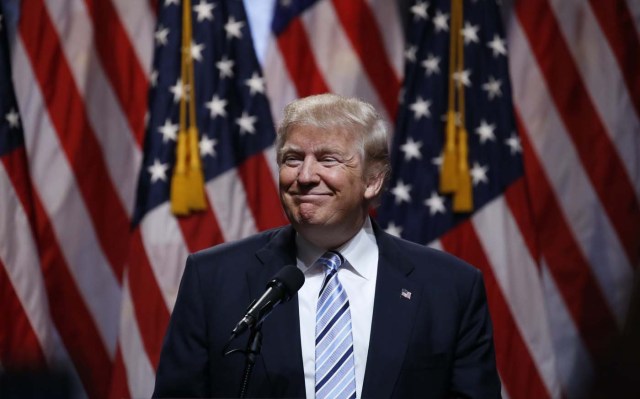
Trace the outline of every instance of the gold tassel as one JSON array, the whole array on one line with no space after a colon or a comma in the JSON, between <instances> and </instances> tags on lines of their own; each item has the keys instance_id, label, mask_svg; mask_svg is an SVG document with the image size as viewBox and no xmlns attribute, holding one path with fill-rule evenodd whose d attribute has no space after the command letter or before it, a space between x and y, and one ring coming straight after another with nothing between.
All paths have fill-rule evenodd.
<instances>
[{"instance_id":1,"label":"gold tassel","mask_svg":"<svg viewBox=\"0 0 640 399\"><path fill-rule=\"evenodd\" d=\"M187 194L187 167L186 163L187 153L187 132L182 129L179 130L176 149L176 159L174 171L171 182L171 189L170 193L171 199L171 211L176 215L187 215L189 212L189 202Z\"/></svg>"},{"instance_id":2,"label":"gold tassel","mask_svg":"<svg viewBox=\"0 0 640 399\"><path fill-rule=\"evenodd\" d=\"M204 179L199 152L198 139L198 132L197 127L191 126L188 131L189 141L190 158L188 174L188 182L187 187L189 195L189 206L191 210L196 211L206 210L206 204L204 190Z\"/></svg>"},{"instance_id":3,"label":"gold tassel","mask_svg":"<svg viewBox=\"0 0 640 399\"><path fill-rule=\"evenodd\" d=\"M461 74L464 69L464 42L460 36L462 27L463 15L463 0L452 0L449 73L449 91L445 148L443 152L443 161L440 176L440 192L453 194L453 212L471 212L473 208L473 193L468 161L468 134L465 127L465 105L464 86L459 76L457 84L453 81L456 73Z\"/></svg>"},{"instance_id":4,"label":"gold tassel","mask_svg":"<svg viewBox=\"0 0 640 399\"><path fill-rule=\"evenodd\" d=\"M456 106L456 90L454 78L457 66L458 47L461 24L461 7L460 0L451 0L451 7L450 48L448 86L448 107L446 119L446 133L444 149L442 155L442 165L440 171L440 191L443 193L453 193L457 188L457 154L456 125L457 127L455 104Z\"/></svg>"},{"instance_id":5,"label":"gold tassel","mask_svg":"<svg viewBox=\"0 0 640 399\"><path fill-rule=\"evenodd\" d=\"M171 200L171 210L176 215L187 215L189 212L189 204L187 186L187 157L188 149L186 125L186 100L183 95L180 99L179 130L176 148L176 158L174 170L171 182L170 198ZM189 11L186 3L190 0L186 0L183 6L183 25L181 55L181 82L185 88L188 83L186 72L187 58L190 54L184 50L188 48L188 40L190 40L190 32L187 25L187 15Z\"/></svg>"},{"instance_id":6,"label":"gold tassel","mask_svg":"<svg viewBox=\"0 0 640 399\"><path fill-rule=\"evenodd\" d=\"M471 212L473 209L473 194L468 161L468 134L465 125L465 102L464 85L460 79L457 88L458 94L457 98L458 102L458 111L460 115L460 124L456 130L457 136L458 151L457 156L457 167L458 185L454 194L453 203L453 212ZM464 42L458 33L457 50L457 69L460 74L464 69ZM462 0L456 0L459 2L458 7L458 30L462 30L463 12L463 7Z\"/></svg>"},{"instance_id":7,"label":"gold tassel","mask_svg":"<svg viewBox=\"0 0 640 399\"><path fill-rule=\"evenodd\" d=\"M446 131L446 138L445 145L440 173L440 191L443 193L449 193L454 192L457 188L457 164L456 137L456 118L455 113L452 109L447 112Z\"/></svg>"},{"instance_id":8,"label":"gold tassel","mask_svg":"<svg viewBox=\"0 0 640 399\"><path fill-rule=\"evenodd\" d=\"M198 211L206 209L206 203L204 191L204 179L198 145L198 132L195 113L195 82L193 68L193 63L190 53L190 48L192 37L191 4L190 0L183 0L183 22L181 61L181 80L189 99L184 96L180 98L180 127L176 151L176 163L171 183L171 208L173 213L177 215L187 215L192 211ZM189 108L187 115L187 104Z\"/></svg>"},{"instance_id":9,"label":"gold tassel","mask_svg":"<svg viewBox=\"0 0 640 399\"><path fill-rule=\"evenodd\" d=\"M195 105L195 82L193 65L193 61L190 55L187 58L187 64L190 90L188 103L189 107L189 127L188 131L189 137L189 157L188 184L189 206L192 211L201 211L206 209L206 205L204 189L204 179L199 149L199 138L196 120ZM191 32L191 13L189 12L187 16L188 20L189 32ZM185 4L190 7L190 0L185 0ZM192 38L189 38L189 47Z\"/></svg>"},{"instance_id":10,"label":"gold tassel","mask_svg":"<svg viewBox=\"0 0 640 399\"><path fill-rule=\"evenodd\" d=\"M458 187L454 194L453 203L453 212L469 212L473 210L473 203L472 186L468 162L468 134L465 128L463 127L458 130L458 174Z\"/></svg>"}]
</instances>

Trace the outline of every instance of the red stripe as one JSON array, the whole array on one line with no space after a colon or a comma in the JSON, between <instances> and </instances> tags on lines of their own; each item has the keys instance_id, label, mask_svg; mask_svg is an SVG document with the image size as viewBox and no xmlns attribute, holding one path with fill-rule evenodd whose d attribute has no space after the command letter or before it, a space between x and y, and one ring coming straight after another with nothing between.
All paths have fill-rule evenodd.
<instances>
[{"instance_id":1,"label":"red stripe","mask_svg":"<svg viewBox=\"0 0 640 399\"><path fill-rule=\"evenodd\" d=\"M368 3L363 0L353 0L349 1L333 0L333 4L343 28L347 34L354 49L358 53L361 63L370 79L372 84L382 101L391 120L395 120L397 109L397 100L399 96L401 83L389 61L375 17L372 13Z\"/></svg>"},{"instance_id":2,"label":"red stripe","mask_svg":"<svg viewBox=\"0 0 640 399\"><path fill-rule=\"evenodd\" d=\"M521 399L529 398L538 399L550 397L539 372L527 347L520 334L517 326L492 270L475 231L470 222L466 221L455 228L440 238L444 250L472 264L480 269L483 274L493 326L497 363L504 387L511 397Z\"/></svg>"},{"instance_id":3,"label":"red stripe","mask_svg":"<svg viewBox=\"0 0 640 399\"><path fill-rule=\"evenodd\" d=\"M42 92L50 117L66 155L91 218L100 244L113 269L116 278L121 282L124 265L128 249L129 219L112 183L100 146L89 123L84 105L64 56L55 28L41 0L23 2L20 24L20 33Z\"/></svg>"},{"instance_id":4,"label":"red stripe","mask_svg":"<svg viewBox=\"0 0 640 399\"><path fill-rule=\"evenodd\" d=\"M177 218L181 230L189 252L195 252L224 242L224 238L220 229L216 218L209 203L207 197L207 207L205 211L193 214L187 217L181 217Z\"/></svg>"},{"instance_id":5,"label":"red stripe","mask_svg":"<svg viewBox=\"0 0 640 399\"><path fill-rule=\"evenodd\" d=\"M288 223L279 200L279 195L263 152L246 159L237 169L244 186L248 203L252 213L258 229L262 231L267 229L284 225Z\"/></svg>"},{"instance_id":6,"label":"red stripe","mask_svg":"<svg viewBox=\"0 0 640 399\"><path fill-rule=\"evenodd\" d=\"M16 167L26 162L24 150L21 148L2 158L8 171L8 175L22 203L34 233L40 259L49 307L52 319L71 358L74 363L87 393L93 398L104 397L110 378L111 361L91 315L69 272L69 268L62 253L48 217L40 200L32 185L26 166L22 168Z\"/></svg>"},{"instance_id":7,"label":"red stripe","mask_svg":"<svg viewBox=\"0 0 640 399\"><path fill-rule=\"evenodd\" d=\"M130 288L130 292L138 325L145 350L155 370L158 364L163 340L169 320L170 313L166 306L144 247L140 227L133 231L128 273Z\"/></svg>"},{"instance_id":8,"label":"red stripe","mask_svg":"<svg viewBox=\"0 0 640 399\"><path fill-rule=\"evenodd\" d=\"M28 164L26 154L24 147L17 147L17 148L2 156L1 159L10 180L23 209L27 217L32 232L36 231L35 212L33 205L33 192L31 178L28 172Z\"/></svg>"},{"instance_id":9,"label":"red stripe","mask_svg":"<svg viewBox=\"0 0 640 399\"><path fill-rule=\"evenodd\" d=\"M6 273L5 266L0 258L0 301L3 314L8 315L9 322L0 323L0 362L4 368L22 367L26 366L30 367L41 368L47 364L36 335ZM30 226L30 234L33 235L36 230L35 214L32 195L31 182L28 172L27 158L23 147L18 147L0 158L2 162ZM44 313L48 309L42 309ZM34 236L34 241L38 238Z\"/></svg>"},{"instance_id":10,"label":"red stripe","mask_svg":"<svg viewBox=\"0 0 640 399\"><path fill-rule=\"evenodd\" d=\"M41 256L41 263L52 317L64 344L74 364L86 391L91 398L105 398L109 386L111 367L111 361L93 318L76 286L59 246L57 239L40 200L36 197L35 207L38 226L38 238L43 244L39 245L39 252Z\"/></svg>"},{"instance_id":11,"label":"red stripe","mask_svg":"<svg viewBox=\"0 0 640 399\"><path fill-rule=\"evenodd\" d=\"M582 166L586 171L605 211L612 223L625 250L630 264L637 267L640 251L640 210L630 178L610 138L606 133L605 128L580 78L580 74L547 1L519 1L516 6L516 12L546 81L556 107L577 150Z\"/></svg>"},{"instance_id":12,"label":"red stripe","mask_svg":"<svg viewBox=\"0 0 640 399\"><path fill-rule=\"evenodd\" d=\"M640 38L638 37L631 13L626 2L620 0L613 2L611 1L607 2L599 0L594 1L590 0L589 2L599 23L601 28L607 39L622 72L623 78L630 93L632 102L636 111L636 115L640 115Z\"/></svg>"},{"instance_id":13,"label":"red stripe","mask_svg":"<svg viewBox=\"0 0 640 399\"><path fill-rule=\"evenodd\" d=\"M153 11L155 16L157 16L158 12L158 8L160 3L160 0L148 0L151 10Z\"/></svg>"},{"instance_id":14,"label":"red stripe","mask_svg":"<svg viewBox=\"0 0 640 399\"><path fill-rule=\"evenodd\" d=\"M137 144L141 149L145 129L144 122L147 100L148 81L127 34L111 1L107 0L85 0L94 26L94 38L96 47L106 74L126 116Z\"/></svg>"},{"instance_id":15,"label":"red stripe","mask_svg":"<svg viewBox=\"0 0 640 399\"><path fill-rule=\"evenodd\" d=\"M597 356L604 354L610 339L615 332L617 324L599 284L587 260L575 239L546 175L528 140L528 134L518 115L516 115L516 120L523 144L526 176L535 195L532 204L541 251L547 263L552 276L579 332L591 354Z\"/></svg>"},{"instance_id":16,"label":"red stripe","mask_svg":"<svg viewBox=\"0 0 640 399\"><path fill-rule=\"evenodd\" d=\"M41 369L46 367L46 360L38 339L23 307L12 285L6 270L6 266L0 258L0 300L4 322L0 323L0 362L4 370ZM46 308L41 310L45 312Z\"/></svg>"},{"instance_id":17,"label":"red stripe","mask_svg":"<svg viewBox=\"0 0 640 399\"><path fill-rule=\"evenodd\" d=\"M300 19L296 17L288 26L277 38L280 51L292 81L296 88L298 97L303 97L315 94L325 93L330 91L316 63L314 54L312 53L307 34Z\"/></svg>"},{"instance_id":18,"label":"red stripe","mask_svg":"<svg viewBox=\"0 0 640 399\"><path fill-rule=\"evenodd\" d=\"M528 186L525 178L520 178L513 183L505 190L504 194L505 200L510 210L528 249L531 258L536 260L536 266L539 266L540 253L539 244L536 233L537 229L533 217L532 198L534 198L531 193L532 188L530 184Z\"/></svg>"},{"instance_id":19,"label":"red stripe","mask_svg":"<svg viewBox=\"0 0 640 399\"><path fill-rule=\"evenodd\" d=\"M129 390L127 377L126 372L126 367L122 355L121 348L119 347L117 348L113 371L111 386L108 397L109 399L113 399L130 398L131 396ZM127 339L127 337L123 337L123 339Z\"/></svg>"}]
</instances>

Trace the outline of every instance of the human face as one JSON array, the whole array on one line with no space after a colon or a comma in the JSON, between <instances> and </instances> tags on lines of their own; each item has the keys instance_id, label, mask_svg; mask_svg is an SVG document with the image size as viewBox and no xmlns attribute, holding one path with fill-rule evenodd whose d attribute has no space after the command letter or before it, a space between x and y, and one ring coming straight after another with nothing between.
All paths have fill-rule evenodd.
<instances>
[{"instance_id":1,"label":"human face","mask_svg":"<svg viewBox=\"0 0 640 399\"><path fill-rule=\"evenodd\" d=\"M328 249L337 247L347 241L359 231L367 214L369 202L380 188L381 184L375 184L375 178L369 182L365 181L361 148L355 136L343 130L329 131L310 126L295 126L289 133L280 152L279 184L280 198L289 219L296 230L315 245Z\"/></svg>"}]
</instances>

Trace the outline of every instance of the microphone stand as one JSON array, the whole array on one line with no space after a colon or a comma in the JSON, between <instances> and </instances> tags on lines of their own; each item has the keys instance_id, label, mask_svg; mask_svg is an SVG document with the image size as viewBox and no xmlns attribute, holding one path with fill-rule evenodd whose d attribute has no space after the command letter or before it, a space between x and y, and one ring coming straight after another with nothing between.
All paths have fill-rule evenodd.
<instances>
[{"instance_id":1,"label":"microphone stand","mask_svg":"<svg viewBox=\"0 0 640 399\"><path fill-rule=\"evenodd\" d=\"M262 339L261 327L262 323L260 323L256 326L250 327L250 334L247 343L246 350L236 349L224 353L224 356L234 353L243 353L246 359L245 368L242 379L238 396L240 398L246 398L249 383L256 360L261 351ZM225 347L225 349L230 343L229 341Z\"/></svg>"}]
</instances>

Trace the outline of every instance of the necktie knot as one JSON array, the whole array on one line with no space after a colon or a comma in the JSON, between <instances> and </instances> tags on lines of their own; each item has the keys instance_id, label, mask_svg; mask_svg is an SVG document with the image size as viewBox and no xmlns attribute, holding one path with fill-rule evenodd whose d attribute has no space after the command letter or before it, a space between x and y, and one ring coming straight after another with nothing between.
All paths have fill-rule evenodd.
<instances>
[{"instance_id":1,"label":"necktie knot","mask_svg":"<svg viewBox=\"0 0 640 399\"><path fill-rule=\"evenodd\" d=\"M343 262L343 258L341 254L335 251L326 251L317 261L324 266L327 272L335 271L341 266Z\"/></svg>"}]
</instances>

